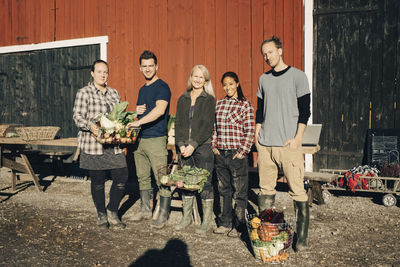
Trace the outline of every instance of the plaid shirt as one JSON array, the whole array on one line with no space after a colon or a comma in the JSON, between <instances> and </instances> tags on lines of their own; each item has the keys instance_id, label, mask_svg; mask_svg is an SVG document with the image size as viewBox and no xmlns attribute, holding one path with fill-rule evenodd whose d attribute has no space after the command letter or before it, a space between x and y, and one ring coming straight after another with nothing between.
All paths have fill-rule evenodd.
<instances>
[{"instance_id":1,"label":"plaid shirt","mask_svg":"<svg viewBox=\"0 0 400 267\"><path fill-rule=\"evenodd\" d=\"M114 106L116 104L120 102L120 97L117 90L106 86L106 91L103 95L91 82L89 85L78 90L73 109L73 118L77 126L80 130L78 134L78 143L81 150L88 154L95 155L99 155L103 154L103 145L97 142L95 138L91 134L90 129L90 125L94 123L93 118L99 113L106 114L110 112ZM124 151L116 145L114 148L115 154L121 153Z\"/></svg>"},{"instance_id":2,"label":"plaid shirt","mask_svg":"<svg viewBox=\"0 0 400 267\"><path fill-rule=\"evenodd\" d=\"M213 149L228 150L236 150L242 156L250 152L251 147L253 143L255 132L254 110L251 104L246 100L240 101L236 98L231 98L225 97L225 98L217 101L216 106L216 119L213 132L212 145Z\"/></svg>"}]
</instances>

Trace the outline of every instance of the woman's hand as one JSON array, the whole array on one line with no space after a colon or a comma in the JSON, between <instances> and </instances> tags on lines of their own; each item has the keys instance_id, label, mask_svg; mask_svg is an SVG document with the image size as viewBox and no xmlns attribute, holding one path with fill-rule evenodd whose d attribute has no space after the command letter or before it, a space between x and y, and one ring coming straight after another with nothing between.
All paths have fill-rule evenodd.
<instances>
[{"instance_id":1,"label":"woman's hand","mask_svg":"<svg viewBox=\"0 0 400 267\"><path fill-rule=\"evenodd\" d=\"M237 159L235 158L239 159L243 159L245 156L238 153L240 152L237 152L233 157L232 159Z\"/></svg>"},{"instance_id":2,"label":"woman's hand","mask_svg":"<svg viewBox=\"0 0 400 267\"><path fill-rule=\"evenodd\" d=\"M194 151L194 147L190 145L189 145L185 147L184 147L183 152L181 147L181 152L182 156L186 157L190 157L193 153Z\"/></svg>"},{"instance_id":3,"label":"woman's hand","mask_svg":"<svg viewBox=\"0 0 400 267\"><path fill-rule=\"evenodd\" d=\"M100 130L98 126L94 124L91 124L90 126L90 130L95 136L99 136L99 130Z\"/></svg>"},{"instance_id":4,"label":"woman's hand","mask_svg":"<svg viewBox=\"0 0 400 267\"><path fill-rule=\"evenodd\" d=\"M213 149L214 156L215 155L221 156L220 155L220 153L218 149Z\"/></svg>"}]
</instances>

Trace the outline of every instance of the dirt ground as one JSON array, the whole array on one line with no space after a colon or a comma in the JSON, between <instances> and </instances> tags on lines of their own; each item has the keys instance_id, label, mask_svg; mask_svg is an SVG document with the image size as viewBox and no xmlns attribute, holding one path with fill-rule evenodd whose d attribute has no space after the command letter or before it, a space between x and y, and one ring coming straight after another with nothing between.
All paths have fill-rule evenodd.
<instances>
[{"instance_id":1,"label":"dirt ground","mask_svg":"<svg viewBox=\"0 0 400 267\"><path fill-rule=\"evenodd\" d=\"M122 218L127 224L127 229L102 231L96 227L96 216L90 193L90 181L52 176L44 177L41 182L45 192L38 192L34 186L29 184L20 184L16 193L10 191L10 173L2 167L0 182L0 266L257 266L265 265L254 258L245 240L210 233L205 237L194 235L194 224L183 231L175 232L172 226L180 220L181 212L177 207L171 213L167 227L160 230L153 230L149 227L151 220L135 223L128 219L140 207L136 198L125 197L121 208ZM285 266L400 266L400 210L399 205L388 208L381 204L382 195L376 194L333 194L325 205L312 205L309 235L309 250L300 254L291 251L289 259L285 262ZM277 208L285 208L285 216L289 221L294 219L293 205L286 191L285 186L281 186L277 195ZM250 196L250 205L254 205L256 188L252 188ZM257 184L254 180L250 184ZM108 189L111 182L107 182Z\"/></svg>"}]
</instances>

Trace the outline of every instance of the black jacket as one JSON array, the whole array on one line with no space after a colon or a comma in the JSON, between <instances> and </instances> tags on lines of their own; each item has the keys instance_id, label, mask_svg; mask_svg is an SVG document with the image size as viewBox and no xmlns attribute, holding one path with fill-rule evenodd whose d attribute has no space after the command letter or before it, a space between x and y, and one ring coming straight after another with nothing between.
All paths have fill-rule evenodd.
<instances>
[{"instance_id":1,"label":"black jacket","mask_svg":"<svg viewBox=\"0 0 400 267\"><path fill-rule=\"evenodd\" d=\"M215 118L215 106L216 102L214 97L208 94L204 91L200 94L196 100L194 108L191 129L189 129L189 115L191 104L190 91L187 91L178 99L175 123L175 143L180 147L184 145L192 145L195 149L200 145L206 142L211 142Z\"/></svg>"}]
</instances>

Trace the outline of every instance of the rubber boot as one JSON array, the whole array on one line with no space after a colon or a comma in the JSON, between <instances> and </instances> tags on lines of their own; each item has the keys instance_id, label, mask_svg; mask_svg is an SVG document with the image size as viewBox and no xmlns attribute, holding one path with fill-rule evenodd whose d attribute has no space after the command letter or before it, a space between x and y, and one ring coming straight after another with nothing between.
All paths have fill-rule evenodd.
<instances>
[{"instance_id":1,"label":"rubber boot","mask_svg":"<svg viewBox=\"0 0 400 267\"><path fill-rule=\"evenodd\" d=\"M206 234L207 231L211 229L212 225L212 221L213 207L214 200L212 199L205 199L207 200L202 200L203 214L203 219L202 223L199 228L196 229L195 232L202 235Z\"/></svg>"},{"instance_id":2,"label":"rubber boot","mask_svg":"<svg viewBox=\"0 0 400 267\"><path fill-rule=\"evenodd\" d=\"M108 220L111 226L116 229L124 229L126 226L126 224L122 223L123 222L119 219L118 212L114 211L111 211L107 209Z\"/></svg>"},{"instance_id":3,"label":"rubber boot","mask_svg":"<svg viewBox=\"0 0 400 267\"><path fill-rule=\"evenodd\" d=\"M104 229L108 229L109 225L107 215L107 213L102 212L98 212L97 224L100 228Z\"/></svg>"},{"instance_id":4,"label":"rubber boot","mask_svg":"<svg viewBox=\"0 0 400 267\"><path fill-rule=\"evenodd\" d=\"M275 202L275 195L259 195L258 198L258 200L259 214L266 209L270 209L274 206Z\"/></svg>"},{"instance_id":5,"label":"rubber boot","mask_svg":"<svg viewBox=\"0 0 400 267\"><path fill-rule=\"evenodd\" d=\"M193 215L193 206L194 196L182 196L183 206L183 215L181 221L173 228L176 230L181 230L185 228L191 224Z\"/></svg>"},{"instance_id":6,"label":"rubber boot","mask_svg":"<svg viewBox=\"0 0 400 267\"><path fill-rule=\"evenodd\" d=\"M151 203L153 199L153 190L141 190L140 193L140 202L141 200L140 207L141 205L140 211L132 216L131 219L133 221L140 221L144 219L148 219L152 218L151 205Z\"/></svg>"},{"instance_id":7,"label":"rubber boot","mask_svg":"<svg viewBox=\"0 0 400 267\"><path fill-rule=\"evenodd\" d=\"M309 212L309 206L307 201L303 202L301 202L295 201L295 208L297 215L297 225L296 230L297 240L295 248L296 248L296 252L305 250L307 246L307 241L309 222L310 215Z\"/></svg>"},{"instance_id":8,"label":"rubber boot","mask_svg":"<svg viewBox=\"0 0 400 267\"><path fill-rule=\"evenodd\" d=\"M157 220L152 223L151 226L152 227L160 229L164 227L168 219L170 208L171 201L171 197L166 197L160 196L160 211Z\"/></svg>"}]
</instances>

